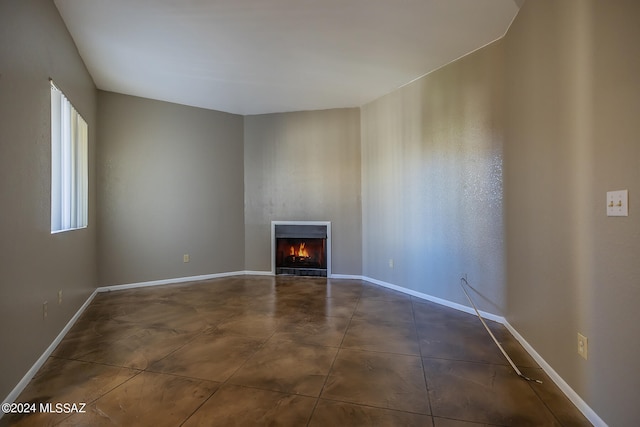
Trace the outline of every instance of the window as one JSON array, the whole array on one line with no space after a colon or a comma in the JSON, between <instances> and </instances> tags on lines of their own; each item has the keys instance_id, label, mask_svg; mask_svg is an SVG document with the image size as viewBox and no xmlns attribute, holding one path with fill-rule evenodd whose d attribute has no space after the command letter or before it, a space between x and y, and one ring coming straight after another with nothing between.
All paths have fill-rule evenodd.
<instances>
[{"instance_id":1,"label":"window","mask_svg":"<svg viewBox=\"0 0 640 427\"><path fill-rule=\"evenodd\" d=\"M51 144L52 168L51 201L51 232L53 233L87 227L88 214L88 125L60 90L51 81Z\"/></svg>"}]
</instances>

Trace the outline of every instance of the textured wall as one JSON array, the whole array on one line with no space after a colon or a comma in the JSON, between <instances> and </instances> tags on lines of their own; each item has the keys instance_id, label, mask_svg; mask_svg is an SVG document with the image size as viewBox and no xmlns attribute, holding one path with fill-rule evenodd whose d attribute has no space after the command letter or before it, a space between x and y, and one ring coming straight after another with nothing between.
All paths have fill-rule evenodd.
<instances>
[{"instance_id":1,"label":"textured wall","mask_svg":"<svg viewBox=\"0 0 640 427\"><path fill-rule=\"evenodd\" d=\"M640 4L633 0L575 0L569 1L538 0L526 2L504 40L506 48L507 140L505 152L505 191L508 258L508 320L590 406L611 426L640 426L639 392L640 376L637 366L640 343L637 339L640 320L640 212L636 209L640 189L640 120L640 25ZM626 218L607 218L605 208L606 191L628 189L630 196L630 216ZM576 332L584 333L589 339L589 361L577 355Z\"/></svg>"},{"instance_id":2,"label":"textured wall","mask_svg":"<svg viewBox=\"0 0 640 427\"><path fill-rule=\"evenodd\" d=\"M470 282L478 290L475 299L481 308L499 315L505 311L505 297L502 189L502 139L501 108L502 48L499 42L487 47L363 107L362 120L363 271L366 276L460 303L468 304L459 286L459 278L466 273Z\"/></svg>"},{"instance_id":3,"label":"textured wall","mask_svg":"<svg viewBox=\"0 0 640 427\"><path fill-rule=\"evenodd\" d=\"M636 202L640 180L640 106L639 3L634 0L538 0L526 2L505 38L361 108L245 117L100 92L100 111L96 114L96 90L51 0L2 0L0 6L0 228L0 330L12 351L0 352L0 398L11 391L98 283L106 285L238 270L270 270L269 224L272 219L332 220L334 229L334 273L361 274L464 304L457 280L465 272L477 290L476 299L484 310L502 314L609 425L639 426L637 357L640 292L640 225ZM50 235L49 77L54 78L90 125L90 216L88 229ZM605 191L629 188L631 209L629 218L607 218L604 213ZM590 337L589 361L576 355L577 331ZM42 319L42 302L49 301L49 318ZM58 289L64 290L64 304L56 305ZM191 263L183 264L182 253L191 253ZM100 258L100 281L95 259Z\"/></svg>"},{"instance_id":4,"label":"textured wall","mask_svg":"<svg viewBox=\"0 0 640 427\"><path fill-rule=\"evenodd\" d=\"M243 117L236 115L99 91L100 122L98 136L100 141L98 161L99 203L99 277L101 286L244 270L243 175ZM183 254L190 254L190 263L183 263Z\"/></svg>"},{"instance_id":5,"label":"textured wall","mask_svg":"<svg viewBox=\"0 0 640 427\"><path fill-rule=\"evenodd\" d=\"M245 116L245 213L246 235L246 269L256 271L271 271L270 224L272 220L305 220L332 221L332 274L361 274L361 262L360 149L360 126L358 109L337 109L333 110Z\"/></svg>"},{"instance_id":6,"label":"textured wall","mask_svg":"<svg viewBox=\"0 0 640 427\"><path fill-rule=\"evenodd\" d=\"M96 282L96 203L94 166L95 162L96 94L95 87L53 2L46 0L2 0L0 4L0 286L0 334L2 341L0 355L0 401L7 395L50 344L95 288ZM54 79L89 124L89 228L50 235L51 166L50 117L50 77ZM43 301L48 301L48 317L43 319ZM58 305L57 290L63 290L63 303Z\"/></svg>"}]
</instances>

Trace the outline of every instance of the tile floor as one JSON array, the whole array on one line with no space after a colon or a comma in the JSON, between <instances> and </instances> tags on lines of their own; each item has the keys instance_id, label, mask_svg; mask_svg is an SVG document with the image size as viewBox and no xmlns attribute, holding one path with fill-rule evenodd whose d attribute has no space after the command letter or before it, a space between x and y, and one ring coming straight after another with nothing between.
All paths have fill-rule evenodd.
<instances>
[{"instance_id":1,"label":"tile floor","mask_svg":"<svg viewBox=\"0 0 640 427\"><path fill-rule=\"evenodd\" d=\"M544 380L542 384L529 383L516 376L476 317L360 281L308 278L247 276L211 280L198 283L137 289L99 294L94 300L16 402L86 403L85 413L60 414L38 413L28 416L6 416L0 419L0 426L250 426L404 426L467 427L487 425L510 426L582 426L590 425L501 324L487 322L520 369L528 376Z\"/></svg>"}]
</instances>

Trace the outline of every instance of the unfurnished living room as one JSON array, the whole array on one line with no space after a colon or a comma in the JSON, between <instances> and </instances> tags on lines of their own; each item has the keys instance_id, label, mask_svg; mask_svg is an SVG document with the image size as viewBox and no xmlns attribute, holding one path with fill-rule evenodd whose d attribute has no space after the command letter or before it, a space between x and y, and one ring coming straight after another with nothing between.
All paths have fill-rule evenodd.
<instances>
[{"instance_id":1,"label":"unfurnished living room","mask_svg":"<svg viewBox=\"0 0 640 427\"><path fill-rule=\"evenodd\" d=\"M0 0L0 370L1 426L383 425L388 426L640 426L640 309L640 139L640 3L635 0L165 0Z\"/></svg>"}]
</instances>

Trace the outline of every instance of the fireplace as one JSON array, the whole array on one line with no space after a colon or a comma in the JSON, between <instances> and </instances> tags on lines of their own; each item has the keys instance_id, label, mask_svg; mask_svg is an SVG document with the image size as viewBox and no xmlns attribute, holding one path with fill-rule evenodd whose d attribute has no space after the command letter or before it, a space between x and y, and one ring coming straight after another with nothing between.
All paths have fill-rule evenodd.
<instances>
[{"instance_id":1,"label":"fireplace","mask_svg":"<svg viewBox=\"0 0 640 427\"><path fill-rule=\"evenodd\" d=\"M272 261L274 274L279 275L314 276L328 277L330 269L330 222L312 222L294 221L290 222L278 221L272 221Z\"/></svg>"}]
</instances>

